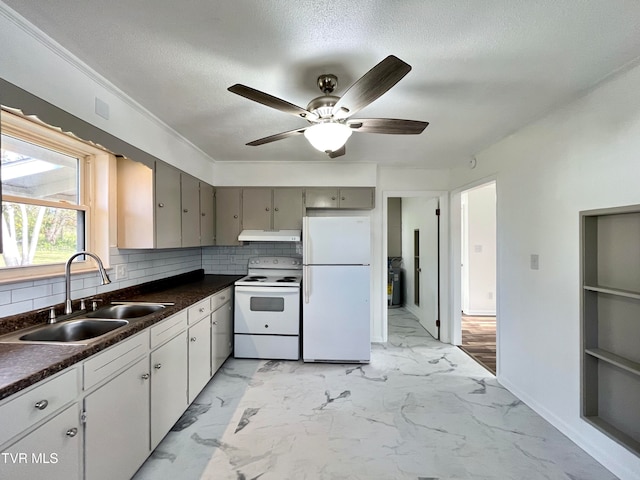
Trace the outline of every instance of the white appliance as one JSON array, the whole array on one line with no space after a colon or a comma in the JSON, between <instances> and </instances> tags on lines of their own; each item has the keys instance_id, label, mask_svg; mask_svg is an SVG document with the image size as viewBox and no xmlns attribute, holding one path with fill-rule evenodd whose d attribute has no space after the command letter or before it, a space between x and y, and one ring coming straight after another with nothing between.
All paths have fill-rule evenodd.
<instances>
[{"instance_id":1,"label":"white appliance","mask_svg":"<svg viewBox=\"0 0 640 480\"><path fill-rule=\"evenodd\" d=\"M302 259L298 257L253 257L249 260L248 275L235 282L234 319L234 358L281 359L299 360L300 355L300 288L302 268Z\"/></svg>"},{"instance_id":2,"label":"white appliance","mask_svg":"<svg viewBox=\"0 0 640 480\"><path fill-rule=\"evenodd\" d=\"M303 360L307 362L368 363L370 359L370 235L370 222L368 217L303 217L303 312L302 316Z\"/></svg>"}]
</instances>

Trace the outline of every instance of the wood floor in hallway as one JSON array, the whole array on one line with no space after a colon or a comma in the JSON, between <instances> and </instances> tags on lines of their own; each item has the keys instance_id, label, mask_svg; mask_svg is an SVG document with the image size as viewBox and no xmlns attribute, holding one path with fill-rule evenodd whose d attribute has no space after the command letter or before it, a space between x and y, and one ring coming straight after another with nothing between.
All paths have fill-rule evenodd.
<instances>
[{"instance_id":1,"label":"wood floor in hallway","mask_svg":"<svg viewBox=\"0 0 640 480\"><path fill-rule=\"evenodd\" d=\"M462 315L462 345L459 347L475 360L494 374L496 374L496 316L472 316Z\"/></svg>"}]
</instances>

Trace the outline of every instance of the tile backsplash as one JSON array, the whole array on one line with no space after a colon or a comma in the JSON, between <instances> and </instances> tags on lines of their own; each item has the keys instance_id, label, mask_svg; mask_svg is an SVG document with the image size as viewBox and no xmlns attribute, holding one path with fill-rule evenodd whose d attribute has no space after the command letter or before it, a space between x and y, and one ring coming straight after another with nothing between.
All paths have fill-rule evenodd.
<instances>
[{"instance_id":1,"label":"tile backsplash","mask_svg":"<svg viewBox=\"0 0 640 480\"><path fill-rule=\"evenodd\" d=\"M71 285L72 299L84 298L102 293L172 276L203 268L207 274L243 275L247 273L248 259L253 256L266 255L279 255L284 256L301 255L303 245L299 242L252 242L237 246L219 246L198 248L153 250L125 250L112 248L110 252L110 268L109 273L112 283L105 286L100 285L99 277L95 272L73 275ZM6 284L0 284L0 318L46 307L64 302L65 291L64 276L52 278ZM117 265L126 265L126 278L116 279Z\"/></svg>"}]
</instances>

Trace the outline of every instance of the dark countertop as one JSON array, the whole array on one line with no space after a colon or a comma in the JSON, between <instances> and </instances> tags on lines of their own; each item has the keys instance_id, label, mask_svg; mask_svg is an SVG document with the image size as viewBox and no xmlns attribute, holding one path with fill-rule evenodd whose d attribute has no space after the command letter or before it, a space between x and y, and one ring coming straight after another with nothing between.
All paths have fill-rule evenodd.
<instances>
[{"instance_id":1,"label":"dark countertop","mask_svg":"<svg viewBox=\"0 0 640 480\"><path fill-rule=\"evenodd\" d=\"M199 271L135 287L109 292L100 296L107 303L114 300L122 301L171 302L176 303L152 314L133 320L126 326L106 335L100 340L89 345L76 345L35 343L0 343L0 400L16 393L105 349L110 346L152 325L233 284L241 275L204 275L202 271ZM34 321L34 312L0 320L0 324L4 324L2 334L42 322L42 313L39 321Z\"/></svg>"}]
</instances>

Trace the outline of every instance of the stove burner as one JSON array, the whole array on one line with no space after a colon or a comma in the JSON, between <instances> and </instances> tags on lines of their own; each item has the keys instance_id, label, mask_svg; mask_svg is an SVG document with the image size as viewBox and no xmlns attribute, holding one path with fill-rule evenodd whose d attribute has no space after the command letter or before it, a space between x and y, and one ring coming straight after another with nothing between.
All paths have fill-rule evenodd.
<instances>
[{"instance_id":1,"label":"stove burner","mask_svg":"<svg viewBox=\"0 0 640 480\"><path fill-rule=\"evenodd\" d=\"M293 282L297 281L297 277L290 276L286 276L275 281L280 282Z\"/></svg>"}]
</instances>

